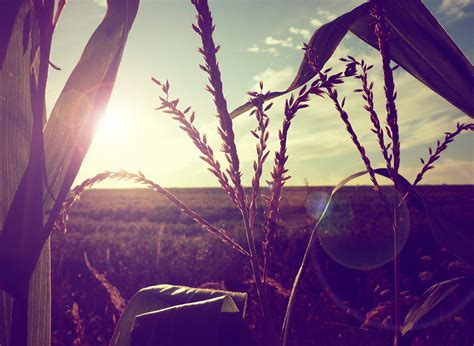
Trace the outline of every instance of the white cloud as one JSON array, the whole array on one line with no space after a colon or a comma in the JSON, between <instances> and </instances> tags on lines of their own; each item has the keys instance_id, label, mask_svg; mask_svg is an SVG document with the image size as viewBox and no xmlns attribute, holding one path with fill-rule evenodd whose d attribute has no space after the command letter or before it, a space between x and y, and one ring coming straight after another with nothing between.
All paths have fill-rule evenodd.
<instances>
[{"instance_id":1,"label":"white cloud","mask_svg":"<svg viewBox=\"0 0 474 346\"><path fill-rule=\"evenodd\" d=\"M301 35L303 38L308 39L311 37L311 34L309 30L305 29L300 29L292 26L292 27L289 28L289 32L295 35Z\"/></svg>"},{"instance_id":2,"label":"white cloud","mask_svg":"<svg viewBox=\"0 0 474 346\"><path fill-rule=\"evenodd\" d=\"M328 20L330 21L336 18L336 15L335 15L330 12L326 10L320 9L317 10L318 15L326 20Z\"/></svg>"},{"instance_id":3,"label":"white cloud","mask_svg":"<svg viewBox=\"0 0 474 346\"><path fill-rule=\"evenodd\" d=\"M445 131L452 131L457 121L466 122L466 118L462 113L409 74L399 69L395 74L395 84L398 95L397 102L402 152L402 174L411 179L416 175L420 168L417 163L404 161L407 157L418 157L426 155L426 147L435 145L437 138L443 138ZM363 169L363 163L359 158L356 149L351 141L339 116L329 100L312 97L310 107L299 112L297 121L293 124L289 141L289 149L292 154L295 169L308 175L304 163L325 160L331 164L340 164L341 160L354 166L347 169ZM383 166L383 160L380 154L376 137L370 132L371 124L368 114L362 107L364 103L359 94L353 93L353 89L360 88L358 80L349 79L337 88L341 97L347 96L345 108L348 112L353 126L360 140L365 147L374 166ZM438 183L449 182L472 183L474 162L454 162L448 151L432 172L427 175L426 183ZM266 90L277 91L285 90L294 78L296 70L290 67L280 69L267 69L254 77L255 84L252 90L258 90L258 81L263 80ZM362 55L367 62L375 65L369 77L374 83L375 103L381 122L385 124L385 99L383 91L383 78L377 50L372 50ZM334 59L327 63L327 67L334 66L333 72L344 70L344 64L335 58L351 54L348 46L344 44L338 47ZM275 100L275 105L272 109L276 117L275 126L279 126L284 100L290 96L289 94ZM458 163L462 170L453 169ZM463 172L469 172L470 178ZM272 149L276 143L271 142Z\"/></svg>"},{"instance_id":4,"label":"white cloud","mask_svg":"<svg viewBox=\"0 0 474 346\"><path fill-rule=\"evenodd\" d=\"M314 27L319 27L324 24L333 20L337 17L337 16L326 10L318 9L317 12L318 15L317 18L312 17L310 21L310 24Z\"/></svg>"},{"instance_id":5,"label":"white cloud","mask_svg":"<svg viewBox=\"0 0 474 346\"><path fill-rule=\"evenodd\" d=\"M471 13L474 6L473 0L443 0L439 8L441 12L442 12L449 16L453 17L457 19L462 18Z\"/></svg>"},{"instance_id":6,"label":"white cloud","mask_svg":"<svg viewBox=\"0 0 474 346\"><path fill-rule=\"evenodd\" d=\"M284 47L292 47L293 45L292 41L294 40L290 37L289 37L285 40L277 39L270 36L269 36L264 40L265 44L270 45L278 45Z\"/></svg>"},{"instance_id":7,"label":"white cloud","mask_svg":"<svg viewBox=\"0 0 474 346\"><path fill-rule=\"evenodd\" d=\"M311 21L310 22L313 27L320 27L322 24L323 23L319 20L315 18L311 18Z\"/></svg>"},{"instance_id":8,"label":"white cloud","mask_svg":"<svg viewBox=\"0 0 474 346\"><path fill-rule=\"evenodd\" d=\"M247 51L253 53L269 53L270 55L277 56L279 55L277 49L274 47L266 48L262 48L254 44L254 45L248 48Z\"/></svg>"}]
</instances>

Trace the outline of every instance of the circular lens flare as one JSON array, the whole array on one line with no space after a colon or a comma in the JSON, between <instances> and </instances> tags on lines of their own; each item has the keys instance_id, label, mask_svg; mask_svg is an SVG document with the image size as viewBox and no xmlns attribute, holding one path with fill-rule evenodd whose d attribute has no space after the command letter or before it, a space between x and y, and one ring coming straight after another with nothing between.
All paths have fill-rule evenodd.
<instances>
[{"instance_id":1,"label":"circular lens flare","mask_svg":"<svg viewBox=\"0 0 474 346\"><path fill-rule=\"evenodd\" d=\"M380 197L379 193L369 188L356 187L358 188L345 188L338 192L333 198L331 207L327 212L318 230L318 237L322 246L328 255L338 263L352 269L368 270L382 266L392 260L394 256L394 233L396 234L397 254L402 250L408 238L410 225L410 218L406 201L396 208L396 232L393 228L394 205L398 203L403 197L391 188L383 189L385 200ZM316 205L316 211L322 207Z\"/></svg>"}]
</instances>

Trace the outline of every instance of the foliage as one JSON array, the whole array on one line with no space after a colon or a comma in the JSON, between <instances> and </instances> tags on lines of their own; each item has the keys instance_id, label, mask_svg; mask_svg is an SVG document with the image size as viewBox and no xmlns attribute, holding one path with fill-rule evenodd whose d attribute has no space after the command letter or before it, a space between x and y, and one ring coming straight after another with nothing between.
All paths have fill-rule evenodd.
<instances>
[{"instance_id":1,"label":"foliage","mask_svg":"<svg viewBox=\"0 0 474 346\"><path fill-rule=\"evenodd\" d=\"M94 130L106 106L113 87L127 37L138 8L138 0L108 0L108 11L89 41L76 67L70 76L49 117L46 122L45 95L49 67L58 68L49 62L53 34L66 1L6 0L1 3L0 77L2 136L5 140L1 148L1 193L2 197L0 245L0 271L1 305L0 343L7 345L45 345L50 344L50 259L48 238L63 202L74 180L93 137Z\"/></svg>"}]
</instances>

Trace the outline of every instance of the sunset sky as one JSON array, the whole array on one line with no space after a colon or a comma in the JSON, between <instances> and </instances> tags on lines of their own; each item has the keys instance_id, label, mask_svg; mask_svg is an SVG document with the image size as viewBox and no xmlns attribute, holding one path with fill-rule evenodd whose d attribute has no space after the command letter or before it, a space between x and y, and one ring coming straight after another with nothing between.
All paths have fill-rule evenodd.
<instances>
[{"instance_id":1,"label":"sunset sky","mask_svg":"<svg viewBox=\"0 0 474 346\"><path fill-rule=\"evenodd\" d=\"M216 186L216 182L190 141L171 118L154 109L159 105L160 89L149 80L151 76L170 81L172 97L179 97L184 107L191 105L196 111L196 123L201 132L206 133L217 152L219 147L214 106L210 95L204 91L207 76L197 67L202 58L196 51L200 44L199 38L191 28L194 18L194 7L186 0L141 0L141 5L127 44L114 91L107 112L81 169L77 182L105 170L125 169L135 172L140 170L148 177L167 187ZM302 59L301 46L320 25L351 9L364 1L335 0L331 1L235 0L210 1L216 28L214 39L222 48L218 55L224 84L224 91L231 110L246 101L246 92L257 89L258 81L263 80L266 90L284 90L293 79ZM331 185L364 167L342 123L329 100L318 98L311 102L311 107L298 113L289 134L289 166L292 185L303 185L306 179L311 185ZM453 131L457 121L468 122L472 120L399 68L395 74L402 150L401 173L412 182L420 167L419 157L427 157L427 148L447 131ZM88 40L105 13L105 0L69 0L54 37L52 60L62 71L51 70L47 98L50 110ZM472 134L466 132L448 149L434 169L427 174L425 183L474 184L474 143ZM474 4L471 0L429 1L425 3L472 62L474 54L473 29ZM383 166L374 135L369 131L370 121L358 96L351 93L357 84L349 83L339 89L339 95L347 95L346 109L375 166ZM381 73L378 67L378 52L349 34L326 67L342 68L337 58L349 54L376 64L370 77L375 83L376 105L381 116L384 110ZM246 184L250 183L256 141L248 132L256 127L255 119L245 114L235 119L234 126ZM282 97L269 114L271 118L270 147L276 150L277 132L282 120ZM105 182L100 187L132 186ZM267 162L267 174L273 162L271 156ZM361 179L355 182L362 184L368 182Z\"/></svg>"}]
</instances>

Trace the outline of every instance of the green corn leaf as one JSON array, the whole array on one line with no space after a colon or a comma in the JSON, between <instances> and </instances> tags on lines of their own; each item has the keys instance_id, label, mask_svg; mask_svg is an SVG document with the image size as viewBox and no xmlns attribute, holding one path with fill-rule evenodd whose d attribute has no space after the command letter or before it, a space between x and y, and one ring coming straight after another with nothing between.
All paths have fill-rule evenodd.
<instances>
[{"instance_id":1,"label":"green corn leaf","mask_svg":"<svg viewBox=\"0 0 474 346\"><path fill-rule=\"evenodd\" d=\"M142 289L132 297L117 325L110 345L157 345L175 346L192 344L221 345L253 345L249 333L242 320L246 310L247 294L233 292L165 285L159 285Z\"/></svg>"},{"instance_id":2,"label":"green corn leaf","mask_svg":"<svg viewBox=\"0 0 474 346\"><path fill-rule=\"evenodd\" d=\"M468 115L474 118L474 99L473 67L469 61L446 32L421 1L401 0L388 0L383 2L387 24L391 35L390 47L393 60L416 78ZM373 47L378 48L376 38L373 32L374 21L370 14L371 3L365 3L351 11L322 26L314 32L309 44L316 52L318 56L317 63L321 70L334 52L345 35L350 31L362 40ZM314 77L315 73L304 58L294 79L286 90L273 92L266 96L267 100L283 95L305 84ZM231 112L233 118L251 109L252 103L248 102Z\"/></svg>"},{"instance_id":3,"label":"green corn leaf","mask_svg":"<svg viewBox=\"0 0 474 346\"><path fill-rule=\"evenodd\" d=\"M415 303L408 313L405 319L405 324L402 330L402 335L405 335L409 332L417 328L423 327L423 322L431 313L451 296L456 293L459 293L461 301L465 299L467 304L474 297L474 293L473 279L468 277L458 277L456 278L437 283L426 290L423 294Z\"/></svg>"}]
</instances>

